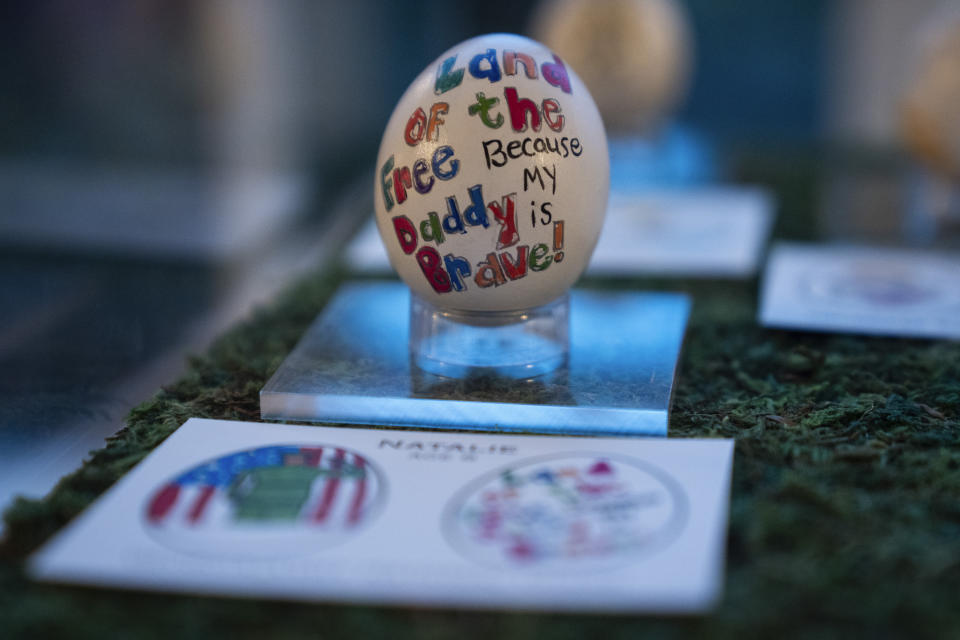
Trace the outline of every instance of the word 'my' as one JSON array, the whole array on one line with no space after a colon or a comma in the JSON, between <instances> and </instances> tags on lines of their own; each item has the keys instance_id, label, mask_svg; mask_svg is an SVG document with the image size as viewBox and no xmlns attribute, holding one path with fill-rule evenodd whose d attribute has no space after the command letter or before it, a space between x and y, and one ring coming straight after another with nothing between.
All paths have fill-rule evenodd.
<instances>
[{"instance_id":1,"label":"word 'my'","mask_svg":"<svg viewBox=\"0 0 960 640\"><path fill-rule=\"evenodd\" d=\"M486 78L492 83L499 82L504 75L511 76L517 75L518 63L523 66L526 77L535 80L538 76L537 64L530 55L506 50L502 51L503 73L498 62L496 49L490 48L484 52L477 54L471 58L466 68L455 68L457 55L446 58L439 66L435 83L435 94L440 95L459 86L463 81L466 69L476 79ZM552 62L544 62L540 68L544 81L568 94L572 93L570 82L565 66L559 57L554 54Z\"/></svg>"}]
</instances>

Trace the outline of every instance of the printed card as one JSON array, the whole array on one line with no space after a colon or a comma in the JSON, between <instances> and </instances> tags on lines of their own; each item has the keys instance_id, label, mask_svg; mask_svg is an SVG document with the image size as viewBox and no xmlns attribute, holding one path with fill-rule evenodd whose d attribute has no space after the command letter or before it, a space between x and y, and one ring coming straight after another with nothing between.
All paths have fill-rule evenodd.
<instances>
[{"instance_id":1,"label":"printed card","mask_svg":"<svg viewBox=\"0 0 960 640\"><path fill-rule=\"evenodd\" d=\"M720 595L733 441L540 437L314 427L192 419L31 559L29 573L41 580L142 589L318 601L566 611L693 612L708 609Z\"/></svg>"},{"instance_id":2,"label":"printed card","mask_svg":"<svg viewBox=\"0 0 960 640\"><path fill-rule=\"evenodd\" d=\"M644 273L677 276L716 277L749 277L756 272L773 223L773 201L762 189L735 187L716 187L673 191L611 192L606 221L588 270L590 276L627 276Z\"/></svg>"},{"instance_id":3,"label":"printed card","mask_svg":"<svg viewBox=\"0 0 960 640\"><path fill-rule=\"evenodd\" d=\"M738 187L714 187L687 190L647 191L632 193L612 191L603 230L587 270L588 276L629 276L643 274L707 277L749 277L755 273L771 230L774 217L772 198L762 189ZM361 231L347 249L346 262L355 270L368 273L387 272L390 268L386 253L372 219Z\"/></svg>"},{"instance_id":4,"label":"printed card","mask_svg":"<svg viewBox=\"0 0 960 640\"><path fill-rule=\"evenodd\" d=\"M773 250L765 272L759 320L766 326L805 330L897 336L960 339L960 256L910 250L857 247L781 244Z\"/></svg>"}]
</instances>

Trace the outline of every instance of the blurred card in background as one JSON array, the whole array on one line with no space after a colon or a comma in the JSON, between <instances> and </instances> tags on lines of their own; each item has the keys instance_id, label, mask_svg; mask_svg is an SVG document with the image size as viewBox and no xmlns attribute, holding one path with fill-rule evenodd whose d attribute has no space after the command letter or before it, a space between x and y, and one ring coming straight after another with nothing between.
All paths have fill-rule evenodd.
<instances>
[{"instance_id":1,"label":"blurred card in background","mask_svg":"<svg viewBox=\"0 0 960 640\"><path fill-rule=\"evenodd\" d=\"M315 427L192 419L32 559L29 572L37 579L94 585L303 600L569 611L702 612L720 597L733 446L730 440L564 438Z\"/></svg>"},{"instance_id":2,"label":"blurred card in background","mask_svg":"<svg viewBox=\"0 0 960 640\"><path fill-rule=\"evenodd\" d=\"M706 187L697 189L629 192L612 191L603 230L586 273L587 277L651 275L748 278L757 271L760 258L770 233L774 217L774 204L770 195L761 189L740 187ZM361 231L348 248L345 259L352 269L364 273L385 273L391 269L375 226L372 220Z\"/></svg>"},{"instance_id":3,"label":"blurred card in background","mask_svg":"<svg viewBox=\"0 0 960 640\"><path fill-rule=\"evenodd\" d=\"M757 271L760 258L771 230L774 215L772 197L763 190L739 187L710 187L690 190L652 191L633 193L611 192L606 222L588 270L588 276L630 276L640 274L705 277L749 277Z\"/></svg>"},{"instance_id":4,"label":"blurred card in background","mask_svg":"<svg viewBox=\"0 0 960 640\"><path fill-rule=\"evenodd\" d=\"M844 246L827 246L780 244L773 249L765 272L760 309L760 321L764 326L802 330L912 337L960 339L960 255L909 250Z\"/></svg>"}]
</instances>

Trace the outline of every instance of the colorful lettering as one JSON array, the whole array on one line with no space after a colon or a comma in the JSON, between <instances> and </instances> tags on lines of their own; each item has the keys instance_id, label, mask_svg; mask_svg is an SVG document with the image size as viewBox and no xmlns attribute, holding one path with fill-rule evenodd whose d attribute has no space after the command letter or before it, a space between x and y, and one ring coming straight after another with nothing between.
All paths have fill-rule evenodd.
<instances>
[{"instance_id":1,"label":"colorful lettering","mask_svg":"<svg viewBox=\"0 0 960 640\"><path fill-rule=\"evenodd\" d=\"M425 194L430 191L435 181L432 175L429 177L429 181L425 183L422 180L422 176L430 171L430 167L424 159L420 158L414 163L412 172L414 187L418 193Z\"/></svg>"},{"instance_id":2,"label":"colorful lettering","mask_svg":"<svg viewBox=\"0 0 960 640\"><path fill-rule=\"evenodd\" d=\"M546 62L541 66L542 73L545 80L551 85L560 88L563 92L571 94L571 87L565 67L559 56L553 54L554 63Z\"/></svg>"},{"instance_id":3,"label":"colorful lettering","mask_svg":"<svg viewBox=\"0 0 960 640\"><path fill-rule=\"evenodd\" d=\"M553 260L552 256L549 256L549 248L547 244L539 243L533 247L533 249L530 254L529 261L530 269L533 271L542 271L549 267Z\"/></svg>"},{"instance_id":4,"label":"colorful lettering","mask_svg":"<svg viewBox=\"0 0 960 640\"><path fill-rule=\"evenodd\" d=\"M444 258L445 267L453 287L457 291L463 291L466 287L462 279L471 276L471 269L469 261L465 258L447 254Z\"/></svg>"},{"instance_id":5,"label":"colorful lettering","mask_svg":"<svg viewBox=\"0 0 960 640\"><path fill-rule=\"evenodd\" d=\"M466 233L464 222L469 225L476 226L488 227L489 223L486 213L486 206L483 201L482 186L478 184L468 188L468 194L471 202L461 215L456 197L452 196L446 198L448 213L443 220L443 229L449 233Z\"/></svg>"},{"instance_id":6,"label":"colorful lettering","mask_svg":"<svg viewBox=\"0 0 960 640\"><path fill-rule=\"evenodd\" d=\"M437 102L431 106L430 115L425 138L429 141L435 141L439 139L439 126L445 122L441 115L448 113L449 108L449 104L445 102Z\"/></svg>"},{"instance_id":7,"label":"colorful lettering","mask_svg":"<svg viewBox=\"0 0 960 640\"><path fill-rule=\"evenodd\" d=\"M438 68L438 72L435 84L435 93L439 95L459 86L463 80L464 72L463 68L452 70L458 56L455 55L444 60Z\"/></svg>"},{"instance_id":8,"label":"colorful lettering","mask_svg":"<svg viewBox=\"0 0 960 640\"><path fill-rule=\"evenodd\" d=\"M537 69L536 64L532 57L526 54L509 51L503 51L504 70L507 76L517 75L516 64L519 61L523 66L526 74L529 79L537 79Z\"/></svg>"},{"instance_id":9,"label":"colorful lettering","mask_svg":"<svg viewBox=\"0 0 960 640\"><path fill-rule=\"evenodd\" d=\"M431 210L415 224L406 214L390 218L402 253L413 256L435 293L464 292L471 277L479 288L497 287L526 277L529 273L544 271L555 262L560 263L564 256L564 221L553 221L552 203L532 200L530 214L533 227L552 225L552 243L519 244L517 191L485 204L481 183L467 188L468 201L462 210L457 195L445 196L446 215ZM520 96L517 87L504 87L502 98L475 91L475 101L467 106L467 116L477 116L485 128L500 129L508 119L513 132L540 132L544 123L549 130L543 135L481 141L487 170L506 166L511 159L534 158L533 166L523 169L523 191L537 185L542 192L557 194L557 166L544 164L546 156L581 157L584 148L580 139L548 134L563 132L567 121L559 100L553 97L535 100ZM567 94L572 93L569 72L557 54L540 65L528 54L504 50L500 60L496 49L490 48L471 56L465 65L457 67L458 55L447 57L438 64L433 92L439 96L461 85L467 72L473 78L498 84L504 76L543 80ZM425 153L412 153L411 166L397 166L394 154L389 156L380 169L381 190L386 211L406 203L412 194L427 195L439 181L450 181L459 174L460 162L451 146L439 145L428 158ZM402 135L407 146L414 147L425 142L439 142L451 103L439 100L429 107L417 107L408 118ZM466 234L472 228L489 228L491 217L497 223L496 248L478 263L452 253L441 255L437 247L445 243L448 234Z\"/></svg>"},{"instance_id":10,"label":"colorful lettering","mask_svg":"<svg viewBox=\"0 0 960 640\"><path fill-rule=\"evenodd\" d=\"M564 245L564 221L556 221L554 224L554 229L553 250L556 251L554 257L554 261L559 263L563 260L564 254L562 250Z\"/></svg>"},{"instance_id":11,"label":"colorful lettering","mask_svg":"<svg viewBox=\"0 0 960 640\"><path fill-rule=\"evenodd\" d=\"M490 48L473 56L467 66L471 75L478 79L486 78L491 84L501 80L502 76L495 49ZM463 81L466 69L462 68L454 68L458 57L454 55L443 60L438 67L434 88L435 94L440 95L459 86ZM537 79L538 75L537 64L533 57L527 54L504 50L502 54L503 60L503 73L507 76L516 76L519 72L518 66L522 65L526 78ZM572 93L569 75L563 61L554 53L551 61L543 62L540 68L544 80L568 94Z\"/></svg>"},{"instance_id":12,"label":"colorful lettering","mask_svg":"<svg viewBox=\"0 0 960 640\"><path fill-rule=\"evenodd\" d=\"M428 218L420 223L420 236L426 241L436 242L438 245L443 243L445 239L439 216L436 212L429 212Z\"/></svg>"},{"instance_id":13,"label":"colorful lettering","mask_svg":"<svg viewBox=\"0 0 960 640\"><path fill-rule=\"evenodd\" d=\"M406 188L412 187L412 180L410 171L408 167L400 167L394 170L393 180L394 192L396 197L396 201L398 205L403 203L407 198Z\"/></svg>"},{"instance_id":14,"label":"colorful lettering","mask_svg":"<svg viewBox=\"0 0 960 640\"><path fill-rule=\"evenodd\" d=\"M496 129L503 125L504 119L502 114L497 113L495 119L491 120L489 113L490 108L499 103L499 98L493 97L488 99L483 92L476 92L477 102L468 107L468 115L474 115L479 114L482 123L488 127Z\"/></svg>"},{"instance_id":15,"label":"colorful lettering","mask_svg":"<svg viewBox=\"0 0 960 640\"><path fill-rule=\"evenodd\" d=\"M555 99L549 98L545 98L542 104L543 118L549 128L558 132L562 131L566 118L562 115L559 103ZM556 113L556 118L551 117Z\"/></svg>"},{"instance_id":16,"label":"colorful lettering","mask_svg":"<svg viewBox=\"0 0 960 640\"><path fill-rule=\"evenodd\" d=\"M523 245L518 247L516 260L513 260L508 252L500 253L500 258L504 272L510 280L516 280L525 276L527 272L528 250L528 245Z\"/></svg>"},{"instance_id":17,"label":"colorful lettering","mask_svg":"<svg viewBox=\"0 0 960 640\"><path fill-rule=\"evenodd\" d=\"M401 248L405 254L411 254L416 249L418 242L416 231L411 220L404 215L396 216L392 219L395 231L399 241Z\"/></svg>"},{"instance_id":18,"label":"colorful lettering","mask_svg":"<svg viewBox=\"0 0 960 640\"><path fill-rule=\"evenodd\" d=\"M515 203L516 193L512 193L503 197L500 202L494 201L488 204L488 208L492 211L494 218L501 224L501 229L499 234L496 249L502 249L512 246L519 241L519 234L517 228L517 219Z\"/></svg>"},{"instance_id":19,"label":"colorful lettering","mask_svg":"<svg viewBox=\"0 0 960 640\"><path fill-rule=\"evenodd\" d=\"M489 253L484 261L477 264L478 269L474 280L477 285L482 288L488 288L491 286L500 286L507 282L498 259L496 253Z\"/></svg>"},{"instance_id":20,"label":"colorful lettering","mask_svg":"<svg viewBox=\"0 0 960 640\"><path fill-rule=\"evenodd\" d=\"M434 175L441 180L449 180L456 176L459 168L459 160L453 159L454 153L452 147L446 145L438 148L434 151L431 162ZM443 165L450 159L450 169L444 169Z\"/></svg>"},{"instance_id":21,"label":"colorful lettering","mask_svg":"<svg viewBox=\"0 0 960 640\"><path fill-rule=\"evenodd\" d=\"M389 192L392 185L392 182L388 176L391 174L394 166L394 156L392 154L384 164L381 170L381 184L385 207L388 212L393 208L394 204Z\"/></svg>"},{"instance_id":22,"label":"colorful lettering","mask_svg":"<svg viewBox=\"0 0 960 640\"><path fill-rule=\"evenodd\" d=\"M538 107L533 101L527 98L519 98L516 88L509 87L504 90L507 105L510 115L512 128L518 132L526 131L528 120L528 113L531 126L534 131L539 131L540 125L540 116Z\"/></svg>"},{"instance_id":23,"label":"colorful lettering","mask_svg":"<svg viewBox=\"0 0 960 640\"><path fill-rule=\"evenodd\" d=\"M404 133L404 140L410 146L416 146L422 140L426 126L427 120L426 115L423 109L418 107L408 120Z\"/></svg>"},{"instance_id":24,"label":"colorful lettering","mask_svg":"<svg viewBox=\"0 0 960 640\"><path fill-rule=\"evenodd\" d=\"M418 263L422 271L434 290L438 293L446 293L452 290L452 284L448 273L444 270L441 257L438 251L432 247L424 246L417 252L416 257Z\"/></svg>"},{"instance_id":25,"label":"colorful lettering","mask_svg":"<svg viewBox=\"0 0 960 640\"><path fill-rule=\"evenodd\" d=\"M491 83L497 82L501 79L501 75L496 56L496 49L490 48L484 53L475 55L471 60L469 64L470 74L476 78L488 78ZM481 63L487 61L487 69L481 68Z\"/></svg>"}]
</instances>

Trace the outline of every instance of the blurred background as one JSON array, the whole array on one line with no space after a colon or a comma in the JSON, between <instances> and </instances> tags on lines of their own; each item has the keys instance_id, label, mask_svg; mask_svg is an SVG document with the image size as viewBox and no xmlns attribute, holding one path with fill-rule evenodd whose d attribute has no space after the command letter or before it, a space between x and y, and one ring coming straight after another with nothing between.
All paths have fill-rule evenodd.
<instances>
[{"instance_id":1,"label":"blurred background","mask_svg":"<svg viewBox=\"0 0 960 640\"><path fill-rule=\"evenodd\" d=\"M372 210L370 178L380 136L394 105L413 77L450 45L488 31L532 33L561 5L518 0L477 3L274 0L35 0L2 3L0 25L0 505L16 494L40 495L120 426L127 411L181 371L185 354L194 351L301 273L322 266ZM710 180L764 183L781 199L777 236L842 238L897 243L930 242L937 234L907 213L926 174L907 152L901 128L902 99L923 50L925 29L958 8L958 1L902 0L679 0L673 4L686 24L687 75L660 127L679 125L711 152Z\"/></svg>"}]
</instances>

